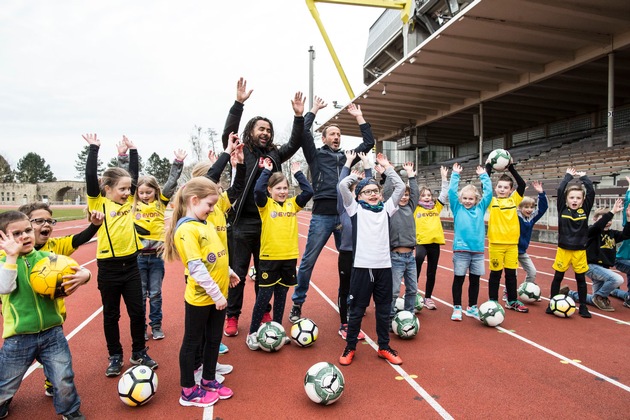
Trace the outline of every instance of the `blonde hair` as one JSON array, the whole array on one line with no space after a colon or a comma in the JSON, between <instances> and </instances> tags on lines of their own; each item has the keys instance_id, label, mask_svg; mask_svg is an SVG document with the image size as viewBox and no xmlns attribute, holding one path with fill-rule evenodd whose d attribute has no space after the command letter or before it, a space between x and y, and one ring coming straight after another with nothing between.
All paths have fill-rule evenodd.
<instances>
[{"instance_id":1,"label":"blonde hair","mask_svg":"<svg viewBox=\"0 0 630 420\"><path fill-rule=\"evenodd\" d=\"M150 175L144 175L139 178L137 182L137 186L134 195L133 212L134 214L136 210L137 202L140 201L139 196L139 186L146 185L151 188L155 191L156 208L161 209L164 205L160 199L161 193L161 188L158 181L154 176Z\"/></svg>"},{"instance_id":2,"label":"blonde hair","mask_svg":"<svg viewBox=\"0 0 630 420\"><path fill-rule=\"evenodd\" d=\"M580 185L572 185L565 189L565 199L567 198L569 193L572 191L579 191L582 193L582 197L584 200L585 196L585 192L584 188Z\"/></svg>"},{"instance_id":3,"label":"blonde hair","mask_svg":"<svg viewBox=\"0 0 630 420\"><path fill-rule=\"evenodd\" d=\"M531 197L525 196L522 200L520 204L519 203L519 208L522 208L528 206L535 206L536 204L535 200Z\"/></svg>"},{"instance_id":4,"label":"blonde hair","mask_svg":"<svg viewBox=\"0 0 630 420\"><path fill-rule=\"evenodd\" d=\"M205 177L208 172L212 166L211 162L208 160L204 160L206 161L201 161L194 165L192 169L192 173L191 175L193 178L198 177Z\"/></svg>"},{"instance_id":5,"label":"blonde hair","mask_svg":"<svg viewBox=\"0 0 630 420\"><path fill-rule=\"evenodd\" d=\"M462 200L463 194L470 191L471 192L475 195L475 205L479 203L481 199L481 196L476 186L472 184L468 184L461 189L458 194L458 199L461 204Z\"/></svg>"},{"instance_id":6,"label":"blonde hair","mask_svg":"<svg viewBox=\"0 0 630 420\"><path fill-rule=\"evenodd\" d=\"M421 197L424 191L428 191L430 193L432 202L433 201L436 202L436 200L433 195L433 191L427 186L424 186L420 187L418 196Z\"/></svg>"},{"instance_id":7,"label":"blonde hair","mask_svg":"<svg viewBox=\"0 0 630 420\"><path fill-rule=\"evenodd\" d=\"M206 177L197 177L190 180L180 188L172 201L174 208L168 229L165 236L165 242L163 256L165 261L173 261L180 258L174 244L174 236L178 221L185 216L189 202L194 197L203 199L211 195L219 196L219 190L217 185Z\"/></svg>"}]
</instances>

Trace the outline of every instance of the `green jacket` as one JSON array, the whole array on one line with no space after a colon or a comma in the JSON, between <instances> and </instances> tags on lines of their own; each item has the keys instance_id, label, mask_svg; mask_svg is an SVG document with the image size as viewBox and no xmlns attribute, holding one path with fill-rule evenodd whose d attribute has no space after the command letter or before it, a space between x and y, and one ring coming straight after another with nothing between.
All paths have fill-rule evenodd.
<instances>
[{"instance_id":1,"label":"green jacket","mask_svg":"<svg viewBox=\"0 0 630 420\"><path fill-rule=\"evenodd\" d=\"M30 276L31 268L40 260L51 253L40 251L34 251L17 259L17 288L9 294L0 295L2 302L3 330L2 338L5 338L20 334L34 334L62 324L65 318L61 312L56 299L52 299L34 292L30 284ZM7 257L3 256L0 260L0 264L4 264Z\"/></svg>"}]
</instances>

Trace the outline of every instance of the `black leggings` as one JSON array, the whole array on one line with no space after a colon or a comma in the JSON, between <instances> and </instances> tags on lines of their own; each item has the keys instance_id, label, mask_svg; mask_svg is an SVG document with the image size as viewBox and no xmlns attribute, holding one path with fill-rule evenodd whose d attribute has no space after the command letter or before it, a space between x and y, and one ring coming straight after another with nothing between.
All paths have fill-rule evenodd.
<instances>
[{"instance_id":1,"label":"black leggings","mask_svg":"<svg viewBox=\"0 0 630 420\"><path fill-rule=\"evenodd\" d=\"M478 275L469 274L469 285L468 292L469 306L477 305L477 302L479 290L479 284L480 276ZM453 305L457 305L461 306L462 298L462 292L465 276L459 276L455 275L454 278L452 288Z\"/></svg>"},{"instance_id":2,"label":"black leggings","mask_svg":"<svg viewBox=\"0 0 630 420\"><path fill-rule=\"evenodd\" d=\"M576 273L575 277L577 285L578 297L580 302L586 302L587 288L585 277L585 273ZM559 294L560 286L565 273L556 270L552 281L551 288L551 294L550 298Z\"/></svg>"},{"instance_id":3,"label":"black leggings","mask_svg":"<svg viewBox=\"0 0 630 420\"><path fill-rule=\"evenodd\" d=\"M427 260L427 271L426 275L427 277L425 291L425 298L431 298L435 283L436 273L438 265L440 253L440 245L435 243L430 244L420 244L416 245L416 256L415 256L418 279L420 280L421 268L426 256Z\"/></svg>"},{"instance_id":4,"label":"black leggings","mask_svg":"<svg viewBox=\"0 0 630 420\"><path fill-rule=\"evenodd\" d=\"M348 324L348 299L353 260L352 259L352 251L339 251L338 260L339 283L338 294L338 305L341 324Z\"/></svg>"},{"instance_id":5,"label":"black leggings","mask_svg":"<svg viewBox=\"0 0 630 420\"><path fill-rule=\"evenodd\" d=\"M252 314L252 319L249 332L251 334L256 332L260 326L264 313L266 312L272 297L274 298L273 309L273 321L282 324L282 320L284 313L286 298L289 288L279 283L274 284L276 285L259 288Z\"/></svg>"},{"instance_id":6,"label":"black leggings","mask_svg":"<svg viewBox=\"0 0 630 420\"><path fill-rule=\"evenodd\" d=\"M505 268L505 282L509 303L518 300L517 291L517 282L516 269L511 269ZM498 301L498 297L502 270L492 270L489 277L489 299L491 300Z\"/></svg>"}]
</instances>

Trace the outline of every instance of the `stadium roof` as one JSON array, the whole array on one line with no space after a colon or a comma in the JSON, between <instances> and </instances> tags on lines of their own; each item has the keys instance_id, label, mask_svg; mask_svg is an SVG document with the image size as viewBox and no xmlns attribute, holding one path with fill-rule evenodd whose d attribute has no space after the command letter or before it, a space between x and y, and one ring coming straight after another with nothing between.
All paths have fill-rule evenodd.
<instances>
[{"instance_id":1,"label":"stadium roof","mask_svg":"<svg viewBox=\"0 0 630 420\"><path fill-rule=\"evenodd\" d=\"M630 103L630 0L477 0L444 25L358 95L352 102L360 105L378 141L398 139L404 127L425 127L430 144L456 145L476 140L473 131L473 114L478 113L479 103L483 103L484 139L545 123L607 108L609 53L614 52L615 84L615 106ZM346 135L360 135L355 119L342 109L329 121L338 124Z\"/></svg>"}]
</instances>

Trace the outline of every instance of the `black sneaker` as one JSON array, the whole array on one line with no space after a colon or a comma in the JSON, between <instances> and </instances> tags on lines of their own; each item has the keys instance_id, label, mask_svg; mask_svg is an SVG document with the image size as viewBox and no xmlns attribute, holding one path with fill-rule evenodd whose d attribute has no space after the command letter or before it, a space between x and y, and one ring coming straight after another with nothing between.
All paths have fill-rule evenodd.
<instances>
[{"instance_id":1,"label":"black sneaker","mask_svg":"<svg viewBox=\"0 0 630 420\"><path fill-rule=\"evenodd\" d=\"M72 413L66 415L62 415L62 419L65 420L75 419L76 420L85 420L85 416L78 410L77 410Z\"/></svg>"},{"instance_id":2,"label":"black sneaker","mask_svg":"<svg viewBox=\"0 0 630 420\"><path fill-rule=\"evenodd\" d=\"M548 305L545 311L546 314L550 314L552 315L554 314L552 310Z\"/></svg>"},{"instance_id":3,"label":"black sneaker","mask_svg":"<svg viewBox=\"0 0 630 420\"><path fill-rule=\"evenodd\" d=\"M124 363L123 361L123 357L120 353L109 357L109 363L108 367L106 371L106 376L109 377L119 376L121 374Z\"/></svg>"},{"instance_id":4,"label":"black sneaker","mask_svg":"<svg viewBox=\"0 0 630 420\"><path fill-rule=\"evenodd\" d=\"M12 398L10 398L0 405L0 419L6 418L8 416L9 412L8 408L12 400Z\"/></svg>"},{"instance_id":5,"label":"black sneaker","mask_svg":"<svg viewBox=\"0 0 630 420\"><path fill-rule=\"evenodd\" d=\"M584 318L590 318L592 317L586 305L584 304L580 304L579 309L579 315Z\"/></svg>"},{"instance_id":6,"label":"black sneaker","mask_svg":"<svg viewBox=\"0 0 630 420\"><path fill-rule=\"evenodd\" d=\"M301 304L293 304L289 315L289 319L291 323L296 323L301 317Z\"/></svg>"},{"instance_id":7,"label":"black sneaker","mask_svg":"<svg viewBox=\"0 0 630 420\"><path fill-rule=\"evenodd\" d=\"M150 357L147 353L148 347L141 351L132 353L132 355L130 359L130 363L136 365L143 365L148 367L153 370L158 369L158 363Z\"/></svg>"}]
</instances>

